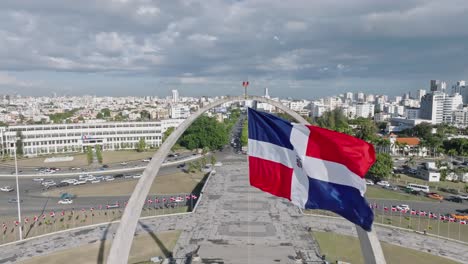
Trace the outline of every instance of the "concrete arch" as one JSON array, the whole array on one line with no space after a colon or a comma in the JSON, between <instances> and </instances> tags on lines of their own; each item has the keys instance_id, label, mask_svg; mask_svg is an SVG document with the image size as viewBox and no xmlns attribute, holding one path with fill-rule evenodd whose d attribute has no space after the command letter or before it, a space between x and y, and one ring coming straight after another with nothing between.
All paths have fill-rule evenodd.
<instances>
[{"instance_id":1,"label":"concrete arch","mask_svg":"<svg viewBox=\"0 0 468 264\"><path fill-rule=\"evenodd\" d=\"M111 264L122 263L127 263L134 235L137 225L139 216L141 215L141 211L152 184L159 170L164 159L168 154L173 146L188 127L200 116L205 112L224 103L249 100L254 100L267 103L280 109L296 119L301 124L309 124L302 116L280 103L263 97L255 96L249 96L247 99L242 96L236 97L227 97L216 101L204 107L186 119L165 141L154 155L151 161L145 169L132 194L125 209L117 231L112 244L107 263Z\"/></svg>"}]
</instances>

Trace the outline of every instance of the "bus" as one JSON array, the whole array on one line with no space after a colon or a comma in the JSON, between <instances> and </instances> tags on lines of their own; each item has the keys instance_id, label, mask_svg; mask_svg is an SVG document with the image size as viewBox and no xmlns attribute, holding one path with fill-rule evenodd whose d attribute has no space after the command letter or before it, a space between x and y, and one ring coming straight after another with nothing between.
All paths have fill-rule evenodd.
<instances>
[{"instance_id":1,"label":"bus","mask_svg":"<svg viewBox=\"0 0 468 264\"><path fill-rule=\"evenodd\" d=\"M407 189L410 189L414 191L421 191L423 192L428 193L430 192L429 187L430 186L417 184L411 183L406 186Z\"/></svg>"}]
</instances>

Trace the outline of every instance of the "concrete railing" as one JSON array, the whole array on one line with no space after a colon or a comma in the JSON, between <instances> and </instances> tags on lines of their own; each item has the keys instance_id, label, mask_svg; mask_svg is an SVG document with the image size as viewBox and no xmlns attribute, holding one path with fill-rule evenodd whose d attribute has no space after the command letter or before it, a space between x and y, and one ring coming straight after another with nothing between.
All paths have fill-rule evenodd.
<instances>
[{"instance_id":1,"label":"concrete railing","mask_svg":"<svg viewBox=\"0 0 468 264\"><path fill-rule=\"evenodd\" d=\"M156 177L164 159L168 154L173 146L191 124L200 116L207 111L228 102L245 101L246 99L242 96L236 97L227 97L216 101L204 107L186 119L165 141L154 155L151 161L145 169L134 190L124 211L120 224L113 241L110 251L107 263L114 264L123 263L127 263L134 235L137 225L138 217L141 213L143 205L148 194L155 177ZM270 104L280 109L294 118L300 123L307 124L308 122L297 113L278 102L263 97L253 96L249 96L247 100L255 100Z\"/></svg>"}]
</instances>

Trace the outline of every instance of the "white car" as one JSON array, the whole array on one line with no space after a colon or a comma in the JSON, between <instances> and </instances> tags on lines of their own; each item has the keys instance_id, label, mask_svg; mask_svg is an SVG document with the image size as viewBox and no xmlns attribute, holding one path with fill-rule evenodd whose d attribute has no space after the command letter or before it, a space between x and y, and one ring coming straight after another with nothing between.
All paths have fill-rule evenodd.
<instances>
[{"instance_id":1,"label":"white car","mask_svg":"<svg viewBox=\"0 0 468 264\"><path fill-rule=\"evenodd\" d=\"M466 200L468 200L468 194L465 194L457 196L461 199Z\"/></svg>"},{"instance_id":2,"label":"white car","mask_svg":"<svg viewBox=\"0 0 468 264\"><path fill-rule=\"evenodd\" d=\"M125 166L129 163L126 162L121 162L120 165Z\"/></svg>"},{"instance_id":3,"label":"white car","mask_svg":"<svg viewBox=\"0 0 468 264\"><path fill-rule=\"evenodd\" d=\"M388 181L380 181L376 183L378 184L377 185L384 187L390 187L390 185Z\"/></svg>"},{"instance_id":4,"label":"white car","mask_svg":"<svg viewBox=\"0 0 468 264\"><path fill-rule=\"evenodd\" d=\"M396 206L397 210L401 211L406 210L404 211L409 211L410 209L409 205L403 204L399 205Z\"/></svg>"},{"instance_id":5,"label":"white car","mask_svg":"<svg viewBox=\"0 0 468 264\"><path fill-rule=\"evenodd\" d=\"M86 178L83 180L87 182L91 182L97 179L93 176L90 176Z\"/></svg>"},{"instance_id":6,"label":"white car","mask_svg":"<svg viewBox=\"0 0 468 264\"><path fill-rule=\"evenodd\" d=\"M41 183L43 186L52 186L56 185L56 182L53 180L46 180Z\"/></svg>"},{"instance_id":7,"label":"white car","mask_svg":"<svg viewBox=\"0 0 468 264\"><path fill-rule=\"evenodd\" d=\"M73 202L73 200L69 199L62 199L64 200L60 200L59 199L58 204L72 204Z\"/></svg>"},{"instance_id":8,"label":"white car","mask_svg":"<svg viewBox=\"0 0 468 264\"><path fill-rule=\"evenodd\" d=\"M142 175L140 174L136 174L138 175L133 175L132 178L134 179L138 179L142 177Z\"/></svg>"},{"instance_id":9,"label":"white car","mask_svg":"<svg viewBox=\"0 0 468 264\"><path fill-rule=\"evenodd\" d=\"M374 185L374 182L370 180L366 179L365 182L366 180L366 185Z\"/></svg>"},{"instance_id":10,"label":"white car","mask_svg":"<svg viewBox=\"0 0 468 264\"><path fill-rule=\"evenodd\" d=\"M73 179L66 179L61 181L61 182L70 183L68 184L73 184L79 180Z\"/></svg>"},{"instance_id":11,"label":"white car","mask_svg":"<svg viewBox=\"0 0 468 264\"><path fill-rule=\"evenodd\" d=\"M220 167L224 164L221 162L217 162L213 165L216 167Z\"/></svg>"},{"instance_id":12,"label":"white car","mask_svg":"<svg viewBox=\"0 0 468 264\"><path fill-rule=\"evenodd\" d=\"M124 179L128 179L133 178L133 175L124 175Z\"/></svg>"},{"instance_id":13,"label":"white car","mask_svg":"<svg viewBox=\"0 0 468 264\"><path fill-rule=\"evenodd\" d=\"M104 180L107 181L114 181L115 179L115 178L111 176L108 176L104 177Z\"/></svg>"},{"instance_id":14,"label":"white car","mask_svg":"<svg viewBox=\"0 0 468 264\"><path fill-rule=\"evenodd\" d=\"M99 183L102 181L98 179L94 179L96 180L91 181L92 184Z\"/></svg>"},{"instance_id":15,"label":"white car","mask_svg":"<svg viewBox=\"0 0 468 264\"><path fill-rule=\"evenodd\" d=\"M87 183L86 180L78 180L74 182L73 185L82 185Z\"/></svg>"},{"instance_id":16,"label":"white car","mask_svg":"<svg viewBox=\"0 0 468 264\"><path fill-rule=\"evenodd\" d=\"M45 180L42 178L33 178L33 181L36 182L41 182Z\"/></svg>"},{"instance_id":17,"label":"white car","mask_svg":"<svg viewBox=\"0 0 468 264\"><path fill-rule=\"evenodd\" d=\"M12 187L8 186L3 186L5 187L1 187L0 190L1 191L6 192L10 192L14 190Z\"/></svg>"},{"instance_id":18,"label":"white car","mask_svg":"<svg viewBox=\"0 0 468 264\"><path fill-rule=\"evenodd\" d=\"M146 162L150 162L150 159L144 159L141 161Z\"/></svg>"}]
</instances>

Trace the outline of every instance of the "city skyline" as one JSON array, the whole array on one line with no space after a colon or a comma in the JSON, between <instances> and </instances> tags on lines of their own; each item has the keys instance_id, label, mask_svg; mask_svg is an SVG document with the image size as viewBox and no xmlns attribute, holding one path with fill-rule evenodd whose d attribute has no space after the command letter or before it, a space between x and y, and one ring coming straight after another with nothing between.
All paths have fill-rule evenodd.
<instances>
[{"instance_id":1,"label":"city skyline","mask_svg":"<svg viewBox=\"0 0 468 264\"><path fill-rule=\"evenodd\" d=\"M295 1L291 3L282 1L144 1L114 0L95 2L64 3L60 1L47 0L39 3L35 1L5 1L0 4L0 40L3 44L0 48L0 94L44 95L51 96L54 92L60 95L137 96L170 94L171 90L176 89L189 96L242 94L242 81L249 80L250 94L261 94L266 86L275 96L313 99L351 91L394 96L419 89L429 89L429 79L447 80L449 86L468 77L468 68L464 58L468 55L463 47L467 39L464 27L468 22L463 10L468 4L464 1L394 1L386 3L364 0L336 4L326 1Z\"/></svg>"}]
</instances>

